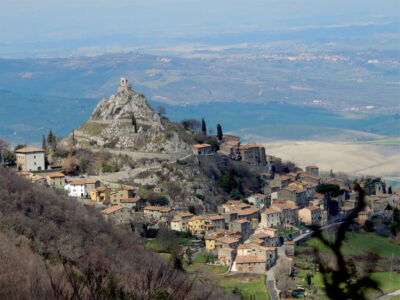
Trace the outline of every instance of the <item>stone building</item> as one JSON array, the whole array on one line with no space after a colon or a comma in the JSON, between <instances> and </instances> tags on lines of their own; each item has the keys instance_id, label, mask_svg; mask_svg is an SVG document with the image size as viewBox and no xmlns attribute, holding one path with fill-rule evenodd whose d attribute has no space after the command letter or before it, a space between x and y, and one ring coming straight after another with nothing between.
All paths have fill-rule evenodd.
<instances>
[{"instance_id":1,"label":"stone building","mask_svg":"<svg viewBox=\"0 0 400 300\"><path fill-rule=\"evenodd\" d=\"M108 221L115 225L129 223L130 219L130 213L128 209L123 207L124 206L117 205L109 207L101 212L107 221Z\"/></svg>"},{"instance_id":2,"label":"stone building","mask_svg":"<svg viewBox=\"0 0 400 300\"><path fill-rule=\"evenodd\" d=\"M240 156L242 160L243 161L251 165L258 166L266 166L267 162L266 161L265 148L262 146L258 144L252 143L248 143L250 144L246 144L239 147Z\"/></svg>"},{"instance_id":3,"label":"stone building","mask_svg":"<svg viewBox=\"0 0 400 300\"><path fill-rule=\"evenodd\" d=\"M316 166L306 166L305 170L306 172L307 173L311 175L318 176L319 176L319 168Z\"/></svg>"},{"instance_id":4,"label":"stone building","mask_svg":"<svg viewBox=\"0 0 400 300\"><path fill-rule=\"evenodd\" d=\"M193 154L198 155L202 155L211 154L213 151L213 149L211 145L207 144L197 144L192 146Z\"/></svg>"},{"instance_id":5,"label":"stone building","mask_svg":"<svg viewBox=\"0 0 400 300\"><path fill-rule=\"evenodd\" d=\"M27 147L20 149L16 150L16 162L18 171L38 171L45 170L45 155L43 150L38 148L32 147Z\"/></svg>"},{"instance_id":6,"label":"stone building","mask_svg":"<svg viewBox=\"0 0 400 300\"><path fill-rule=\"evenodd\" d=\"M261 214L261 226L266 227L278 227L281 223L281 214L278 210L272 209L265 209Z\"/></svg>"}]
</instances>

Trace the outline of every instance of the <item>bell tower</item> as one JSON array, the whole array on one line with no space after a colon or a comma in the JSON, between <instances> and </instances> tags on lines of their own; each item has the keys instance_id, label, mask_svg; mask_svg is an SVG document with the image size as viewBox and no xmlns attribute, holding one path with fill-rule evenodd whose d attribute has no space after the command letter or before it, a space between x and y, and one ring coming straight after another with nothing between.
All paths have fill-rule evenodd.
<instances>
[{"instance_id":1,"label":"bell tower","mask_svg":"<svg viewBox=\"0 0 400 300\"><path fill-rule=\"evenodd\" d=\"M131 87L128 82L128 78L126 77L121 77L120 80L120 86L118 88L118 92L126 91L130 91L131 89Z\"/></svg>"}]
</instances>

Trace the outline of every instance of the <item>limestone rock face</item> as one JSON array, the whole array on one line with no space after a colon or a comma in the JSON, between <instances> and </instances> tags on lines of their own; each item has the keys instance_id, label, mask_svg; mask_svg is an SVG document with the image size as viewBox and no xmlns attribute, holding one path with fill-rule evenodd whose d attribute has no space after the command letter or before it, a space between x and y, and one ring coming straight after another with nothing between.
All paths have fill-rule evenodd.
<instances>
[{"instance_id":1,"label":"limestone rock face","mask_svg":"<svg viewBox=\"0 0 400 300\"><path fill-rule=\"evenodd\" d=\"M87 147L103 147L115 149L151 152L173 153L190 151L190 147L183 141L176 132L167 129L163 126L163 122L171 122L167 120L161 121L160 117L148 103L143 95L137 93L130 88L120 88L117 93L108 98L104 98L99 102L88 121L74 131L74 139L78 146ZM133 120L132 116L134 116L136 123L136 127L132 124ZM71 133L68 139L73 138Z\"/></svg>"},{"instance_id":2,"label":"limestone rock face","mask_svg":"<svg viewBox=\"0 0 400 300\"><path fill-rule=\"evenodd\" d=\"M91 119L96 120L113 120L126 118L130 118L133 113L136 119L140 119L152 121L159 122L159 117L147 102L144 96L135 92L131 90L122 90L111 96L111 97L102 99L97 106L92 114Z\"/></svg>"}]
</instances>

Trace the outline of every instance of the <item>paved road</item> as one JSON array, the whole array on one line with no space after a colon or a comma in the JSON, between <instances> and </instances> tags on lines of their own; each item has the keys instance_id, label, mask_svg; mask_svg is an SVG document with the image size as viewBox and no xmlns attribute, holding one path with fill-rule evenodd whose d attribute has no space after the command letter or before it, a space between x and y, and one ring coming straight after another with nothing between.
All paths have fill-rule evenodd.
<instances>
[{"instance_id":1,"label":"paved road","mask_svg":"<svg viewBox=\"0 0 400 300\"><path fill-rule=\"evenodd\" d=\"M314 233L311 231L307 233L305 233L303 234L293 239L293 240L295 243L307 237L312 235ZM321 230L324 230L329 228L334 227L338 225L344 223L342 222L337 222L339 223L334 223L326 225L321 227Z\"/></svg>"},{"instance_id":2,"label":"paved road","mask_svg":"<svg viewBox=\"0 0 400 300\"><path fill-rule=\"evenodd\" d=\"M375 298L377 300L389 300L393 297L398 296L400 295L400 290L396 290L398 291L395 291L391 293L389 293L385 295Z\"/></svg>"}]
</instances>

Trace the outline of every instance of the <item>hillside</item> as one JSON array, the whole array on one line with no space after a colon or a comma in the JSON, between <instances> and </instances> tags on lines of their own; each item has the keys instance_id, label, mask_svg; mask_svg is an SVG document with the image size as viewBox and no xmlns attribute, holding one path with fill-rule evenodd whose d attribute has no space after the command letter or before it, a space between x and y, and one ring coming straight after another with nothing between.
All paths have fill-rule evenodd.
<instances>
[{"instance_id":1,"label":"hillside","mask_svg":"<svg viewBox=\"0 0 400 300\"><path fill-rule=\"evenodd\" d=\"M142 94L138 94L128 85L119 87L117 93L108 98L102 99L95 108L89 120L75 130L68 138L68 142L72 142L79 147L100 147L149 152L159 152L166 153L187 152L190 148L186 141L193 135L188 131L187 133L180 131L180 136L175 124L155 112Z\"/></svg>"},{"instance_id":2,"label":"hillside","mask_svg":"<svg viewBox=\"0 0 400 300\"><path fill-rule=\"evenodd\" d=\"M0 279L0 299L7 299L159 299L159 294L170 295L171 299L193 299L224 298L223 294L211 287L199 285L186 275L173 269L156 254L137 243L128 231L111 227L98 212L91 208L84 207L73 199L58 196L50 189L45 190L24 180L8 169L0 168L0 264L2 272Z\"/></svg>"}]
</instances>

